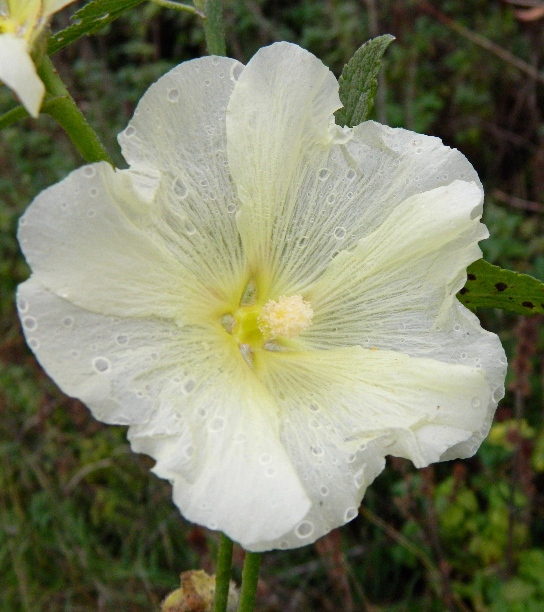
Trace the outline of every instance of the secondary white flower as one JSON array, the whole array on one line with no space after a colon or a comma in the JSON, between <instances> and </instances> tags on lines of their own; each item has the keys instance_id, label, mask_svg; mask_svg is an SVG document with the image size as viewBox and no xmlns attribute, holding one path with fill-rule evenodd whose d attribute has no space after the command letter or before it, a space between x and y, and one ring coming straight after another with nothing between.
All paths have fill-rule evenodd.
<instances>
[{"instance_id":1,"label":"secondary white flower","mask_svg":"<svg viewBox=\"0 0 544 612\"><path fill-rule=\"evenodd\" d=\"M173 483L174 501L188 519L224 532L250 550L298 547L354 518L366 488L383 468L386 454L409 458L420 467L436 461L473 455L487 432L498 400L502 397L506 363L500 342L454 297L466 280L466 266L481 256L477 242L488 234L481 222L482 190L474 169L459 152L443 146L440 140L367 122L351 130L334 126L333 112L340 107L337 80L318 59L295 45L279 43L259 51L246 67L229 58L207 57L182 64L160 79L144 96L120 140L130 170L114 170L104 162L83 167L38 196L21 220L19 239L34 275L19 288L18 305L27 340L46 370L66 393L82 399L102 422L128 424L132 448L156 458L155 472Z\"/></svg>"},{"instance_id":2,"label":"secondary white flower","mask_svg":"<svg viewBox=\"0 0 544 612\"><path fill-rule=\"evenodd\" d=\"M53 14L69 4L75 0L0 0L0 79L15 92L27 110L32 116L37 117L45 94L45 88L37 73L31 54L34 45Z\"/></svg>"}]
</instances>

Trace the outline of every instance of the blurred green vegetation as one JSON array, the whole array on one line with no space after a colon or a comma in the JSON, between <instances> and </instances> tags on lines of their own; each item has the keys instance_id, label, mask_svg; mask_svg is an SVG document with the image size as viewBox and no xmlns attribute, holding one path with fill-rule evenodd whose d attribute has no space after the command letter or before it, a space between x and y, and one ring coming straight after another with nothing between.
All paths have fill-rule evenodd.
<instances>
[{"instance_id":1,"label":"blurred green vegetation","mask_svg":"<svg viewBox=\"0 0 544 612\"><path fill-rule=\"evenodd\" d=\"M123 427L106 427L94 421L80 402L62 396L41 370L23 341L13 304L14 289L29 273L15 243L16 220L35 195L82 163L66 137L51 120L43 116L38 121L26 120L0 133L0 325L0 612L157 611L161 599L178 585L179 572L195 568L212 569L217 536L184 521L172 503L169 484L148 473L153 461L129 451ZM543 336L540 316L526 319L494 311L480 311L484 326L500 333L510 357L507 397L502 401L493 430L476 457L415 471L409 463L395 458L367 493L359 519L308 548L264 555L258 610L292 612L316 610L534 612L544 609L544 515ZM259 47L281 39L297 42L320 57L337 74L364 40L388 32L398 39L388 50L374 114L381 121L438 136L464 152L478 170L486 188L486 220L492 236L482 245L487 260L544 279L544 134L542 81L514 64L504 50L534 70L543 64L544 19L525 20L509 2L481 0L423 2L392 0L224 0L229 55L246 62ZM145 3L93 37L85 38L54 56L54 61L79 105L119 164L123 164L116 139L146 87L178 62L205 54L203 33L195 17ZM55 17L54 32L68 25L68 16L82 2ZM7 88L0 88L0 112L15 105ZM238 574L242 557L238 549L234 560Z\"/></svg>"}]
</instances>

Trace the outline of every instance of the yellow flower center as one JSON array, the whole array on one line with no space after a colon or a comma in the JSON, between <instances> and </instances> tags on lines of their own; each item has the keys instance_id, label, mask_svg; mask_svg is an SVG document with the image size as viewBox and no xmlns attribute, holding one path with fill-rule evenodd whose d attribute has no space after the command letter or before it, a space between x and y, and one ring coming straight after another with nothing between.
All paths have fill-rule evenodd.
<instances>
[{"instance_id":1,"label":"yellow flower center","mask_svg":"<svg viewBox=\"0 0 544 612\"><path fill-rule=\"evenodd\" d=\"M225 329L230 332L239 345L243 345L252 348L262 348L266 342L280 338L289 339L295 337L311 325L313 314L310 304L299 295L281 296L277 301L271 300L263 305L255 304L239 307L228 320Z\"/></svg>"}]
</instances>

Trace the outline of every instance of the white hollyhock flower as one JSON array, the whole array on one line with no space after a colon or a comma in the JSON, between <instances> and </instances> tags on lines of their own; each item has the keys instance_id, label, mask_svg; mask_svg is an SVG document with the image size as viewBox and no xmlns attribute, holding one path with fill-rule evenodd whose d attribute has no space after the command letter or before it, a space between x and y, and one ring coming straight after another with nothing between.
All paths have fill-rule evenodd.
<instances>
[{"instance_id":1,"label":"white hollyhock flower","mask_svg":"<svg viewBox=\"0 0 544 612\"><path fill-rule=\"evenodd\" d=\"M254 551L302 546L354 518L366 488L383 469L386 455L410 458L418 468L437 461L473 455L488 431L497 402L502 397L506 362L500 342L454 297L465 281L467 265L482 256L477 243L488 235L480 220L483 195L477 175L464 156L433 138L368 122L349 130L335 126L332 115L340 106L337 80L317 58L293 44L279 43L260 50L245 67L230 58L207 57L182 64L161 78L144 96L120 140L130 170L115 170L103 162L83 167L38 196L21 220L19 239L34 275L18 289L18 306L27 340L46 370L65 392L84 401L100 421L129 425L131 448L156 458L155 473L172 482L175 503L189 520L217 529Z\"/></svg>"},{"instance_id":2,"label":"white hollyhock flower","mask_svg":"<svg viewBox=\"0 0 544 612\"><path fill-rule=\"evenodd\" d=\"M37 117L45 94L45 88L37 73L31 54L32 48L53 14L69 4L75 0L0 0L0 80L15 92L23 105L32 116Z\"/></svg>"}]
</instances>

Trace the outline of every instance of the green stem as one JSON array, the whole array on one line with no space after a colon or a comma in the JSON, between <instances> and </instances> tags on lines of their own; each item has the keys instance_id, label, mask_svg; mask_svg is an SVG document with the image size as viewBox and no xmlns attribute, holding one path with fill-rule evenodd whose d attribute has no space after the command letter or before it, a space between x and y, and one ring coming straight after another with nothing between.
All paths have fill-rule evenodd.
<instances>
[{"instance_id":1,"label":"green stem","mask_svg":"<svg viewBox=\"0 0 544 612\"><path fill-rule=\"evenodd\" d=\"M202 12L193 6L188 5L176 2L172 0L150 0L154 3L162 7L176 10L189 12L197 15L202 18L206 16Z\"/></svg>"},{"instance_id":2,"label":"green stem","mask_svg":"<svg viewBox=\"0 0 544 612\"><path fill-rule=\"evenodd\" d=\"M260 553L254 553L247 551L245 557L242 575L242 580L240 600L238 612L253 612L256 599L256 594L261 558Z\"/></svg>"},{"instance_id":3,"label":"green stem","mask_svg":"<svg viewBox=\"0 0 544 612\"><path fill-rule=\"evenodd\" d=\"M205 16L203 22L208 54L211 55L226 56L226 50L222 6L221 0L195 0L194 2L196 7L203 12Z\"/></svg>"},{"instance_id":4,"label":"green stem","mask_svg":"<svg viewBox=\"0 0 544 612\"><path fill-rule=\"evenodd\" d=\"M0 130L10 126L20 120L30 116L29 114L23 106L18 106L3 114L0 118Z\"/></svg>"},{"instance_id":5,"label":"green stem","mask_svg":"<svg viewBox=\"0 0 544 612\"><path fill-rule=\"evenodd\" d=\"M48 96L43 107L44 112L55 118L68 135L74 145L82 156L87 162L106 161L113 165L113 162L94 131L83 116L54 67L49 57L45 55L38 69L38 73L46 87Z\"/></svg>"},{"instance_id":6,"label":"green stem","mask_svg":"<svg viewBox=\"0 0 544 612\"><path fill-rule=\"evenodd\" d=\"M218 555L216 573L215 592L213 612L225 612L227 608L229 589L231 577L233 543L227 536L221 533Z\"/></svg>"}]
</instances>

